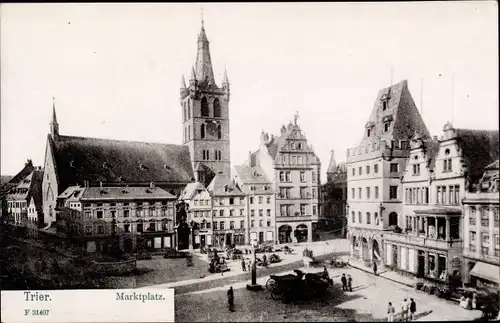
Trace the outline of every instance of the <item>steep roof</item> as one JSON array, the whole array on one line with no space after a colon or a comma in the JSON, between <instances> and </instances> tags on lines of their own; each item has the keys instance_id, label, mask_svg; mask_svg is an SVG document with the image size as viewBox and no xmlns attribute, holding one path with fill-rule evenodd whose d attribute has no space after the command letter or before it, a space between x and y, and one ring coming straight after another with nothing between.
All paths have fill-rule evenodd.
<instances>
[{"instance_id":1,"label":"steep roof","mask_svg":"<svg viewBox=\"0 0 500 323\"><path fill-rule=\"evenodd\" d=\"M387 88L381 89L378 93L372 112L365 127L371 129L369 137L366 129L365 130L360 146L364 146L370 144L375 141L384 140L388 142L392 140L410 140L416 131L425 139L431 137L424 123L409 91L407 81L404 80ZM384 127L385 122L389 122L390 126L387 132ZM386 102L386 109L384 110L384 102Z\"/></svg>"},{"instance_id":2,"label":"steep roof","mask_svg":"<svg viewBox=\"0 0 500 323\"><path fill-rule=\"evenodd\" d=\"M206 82L209 84L215 85L215 83L212 65L209 47L209 42L206 35L203 24L202 25L198 39L198 48L196 62L195 67L196 79L201 82Z\"/></svg>"},{"instance_id":3,"label":"steep roof","mask_svg":"<svg viewBox=\"0 0 500 323\"><path fill-rule=\"evenodd\" d=\"M148 184L152 182L163 183L189 183L194 176L188 146L176 145L93 138L65 136L60 136L55 140L49 135L48 139L52 149L55 162L56 172L62 188L77 184L83 184L85 179L91 182L116 182Z\"/></svg>"},{"instance_id":4,"label":"steep roof","mask_svg":"<svg viewBox=\"0 0 500 323\"><path fill-rule=\"evenodd\" d=\"M175 196L162 189L158 187L91 187L87 187L81 196L81 201L90 200L118 200L141 199L145 200L152 199L175 199Z\"/></svg>"},{"instance_id":5,"label":"steep roof","mask_svg":"<svg viewBox=\"0 0 500 323\"><path fill-rule=\"evenodd\" d=\"M236 186L227 175L222 173L217 173L210 184L206 189L214 196L240 196L245 194L239 189Z\"/></svg>"},{"instance_id":6,"label":"steep roof","mask_svg":"<svg viewBox=\"0 0 500 323\"><path fill-rule=\"evenodd\" d=\"M34 170L23 179L19 182L17 186L10 190L6 197L9 200L24 200L29 203L32 196L37 210L40 211L42 208L42 192L43 170L38 170Z\"/></svg>"},{"instance_id":7,"label":"steep roof","mask_svg":"<svg viewBox=\"0 0 500 323\"><path fill-rule=\"evenodd\" d=\"M14 188L24 179L31 173L32 173L35 168L31 160L28 160L25 164L24 168L18 173L14 176L6 183L3 184L0 188L0 197L2 197L6 195L10 190Z\"/></svg>"},{"instance_id":8,"label":"steep roof","mask_svg":"<svg viewBox=\"0 0 500 323\"><path fill-rule=\"evenodd\" d=\"M205 189L203 184L199 182L194 182L196 183L191 183L187 184L180 194L179 199L184 200L188 200L192 199L196 191Z\"/></svg>"},{"instance_id":9,"label":"steep roof","mask_svg":"<svg viewBox=\"0 0 500 323\"><path fill-rule=\"evenodd\" d=\"M463 157L467 171L467 176L470 184L476 184L481 177L486 167L499 159L499 131L476 130L466 129L455 129L456 131L457 143L462 151Z\"/></svg>"},{"instance_id":10,"label":"steep roof","mask_svg":"<svg viewBox=\"0 0 500 323\"><path fill-rule=\"evenodd\" d=\"M241 181L245 184L269 184L271 180L269 180L260 166L253 166L253 167L245 165L238 165L233 167Z\"/></svg>"}]
</instances>

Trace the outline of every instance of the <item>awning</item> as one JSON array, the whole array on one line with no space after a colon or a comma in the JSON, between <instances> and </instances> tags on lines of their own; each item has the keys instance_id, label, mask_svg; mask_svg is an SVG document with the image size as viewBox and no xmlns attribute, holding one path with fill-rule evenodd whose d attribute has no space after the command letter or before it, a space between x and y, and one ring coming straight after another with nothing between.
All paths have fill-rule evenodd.
<instances>
[{"instance_id":1,"label":"awning","mask_svg":"<svg viewBox=\"0 0 500 323\"><path fill-rule=\"evenodd\" d=\"M473 268L470 272L471 275L499 284L500 284L500 267L496 266L482 262L477 262Z\"/></svg>"}]
</instances>

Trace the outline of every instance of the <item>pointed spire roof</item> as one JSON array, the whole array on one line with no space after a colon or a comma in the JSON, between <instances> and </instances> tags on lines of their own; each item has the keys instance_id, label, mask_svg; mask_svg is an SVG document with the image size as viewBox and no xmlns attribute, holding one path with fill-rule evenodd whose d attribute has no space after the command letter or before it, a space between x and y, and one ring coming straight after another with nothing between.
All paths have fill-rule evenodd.
<instances>
[{"instance_id":1,"label":"pointed spire roof","mask_svg":"<svg viewBox=\"0 0 500 323\"><path fill-rule=\"evenodd\" d=\"M181 82L181 89L186 89L186 84L185 80L184 75L182 75Z\"/></svg>"},{"instance_id":2,"label":"pointed spire roof","mask_svg":"<svg viewBox=\"0 0 500 323\"><path fill-rule=\"evenodd\" d=\"M206 81L210 82L213 84L215 84L214 76L209 48L209 42L205 32L203 19L200 33L198 37L198 49L195 67L196 79L201 82Z\"/></svg>"},{"instance_id":3,"label":"pointed spire roof","mask_svg":"<svg viewBox=\"0 0 500 323\"><path fill-rule=\"evenodd\" d=\"M52 97L53 103L53 113L51 123L56 124L57 124L56 110L55 107L55 97Z\"/></svg>"},{"instance_id":4,"label":"pointed spire roof","mask_svg":"<svg viewBox=\"0 0 500 323\"><path fill-rule=\"evenodd\" d=\"M224 72L223 83L221 84L229 84L229 82L227 74L227 70L225 68Z\"/></svg>"},{"instance_id":5,"label":"pointed spire roof","mask_svg":"<svg viewBox=\"0 0 500 323\"><path fill-rule=\"evenodd\" d=\"M190 80L196 80L196 74L194 66L193 65L191 72Z\"/></svg>"},{"instance_id":6,"label":"pointed spire roof","mask_svg":"<svg viewBox=\"0 0 500 323\"><path fill-rule=\"evenodd\" d=\"M327 173L332 173L336 172L337 168L336 162L335 159L334 151L332 148L331 153L331 155L329 164L327 169Z\"/></svg>"}]
</instances>

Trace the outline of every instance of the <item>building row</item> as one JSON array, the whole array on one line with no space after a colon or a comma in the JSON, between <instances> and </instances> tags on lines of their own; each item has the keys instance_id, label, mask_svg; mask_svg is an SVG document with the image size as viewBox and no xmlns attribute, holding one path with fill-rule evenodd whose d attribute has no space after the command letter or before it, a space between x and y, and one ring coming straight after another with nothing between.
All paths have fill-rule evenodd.
<instances>
[{"instance_id":1,"label":"building row","mask_svg":"<svg viewBox=\"0 0 500 323\"><path fill-rule=\"evenodd\" d=\"M427 280L447 282L454 281L497 286L500 282L499 254L498 181L499 136L497 131L455 129L450 122L445 125L441 137L431 137L409 92L407 82L403 81L379 92L376 102L365 128L361 145L347 151L348 222L351 257L363 261L368 267L375 261L404 274L413 275Z\"/></svg>"}]
</instances>

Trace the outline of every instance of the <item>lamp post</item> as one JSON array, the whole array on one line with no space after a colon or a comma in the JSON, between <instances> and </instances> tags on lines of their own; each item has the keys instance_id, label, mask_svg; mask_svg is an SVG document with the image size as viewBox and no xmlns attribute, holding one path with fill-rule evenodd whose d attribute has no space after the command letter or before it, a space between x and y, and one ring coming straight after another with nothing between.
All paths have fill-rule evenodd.
<instances>
[{"instance_id":1,"label":"lamp post","mask_svg":"<svg viewBox=\"0 0 500 323\"><path fill-rule=\"evenodd\" d=\"M262 286L258 284L257 283L256 278L257 280L256 266L257 268L256 261L256 251L257 239L252 239L252 258L251 279L251 284L247 284L247 289L253 291L255 291L262 290Z\"/></svg>"}]
</instances>

